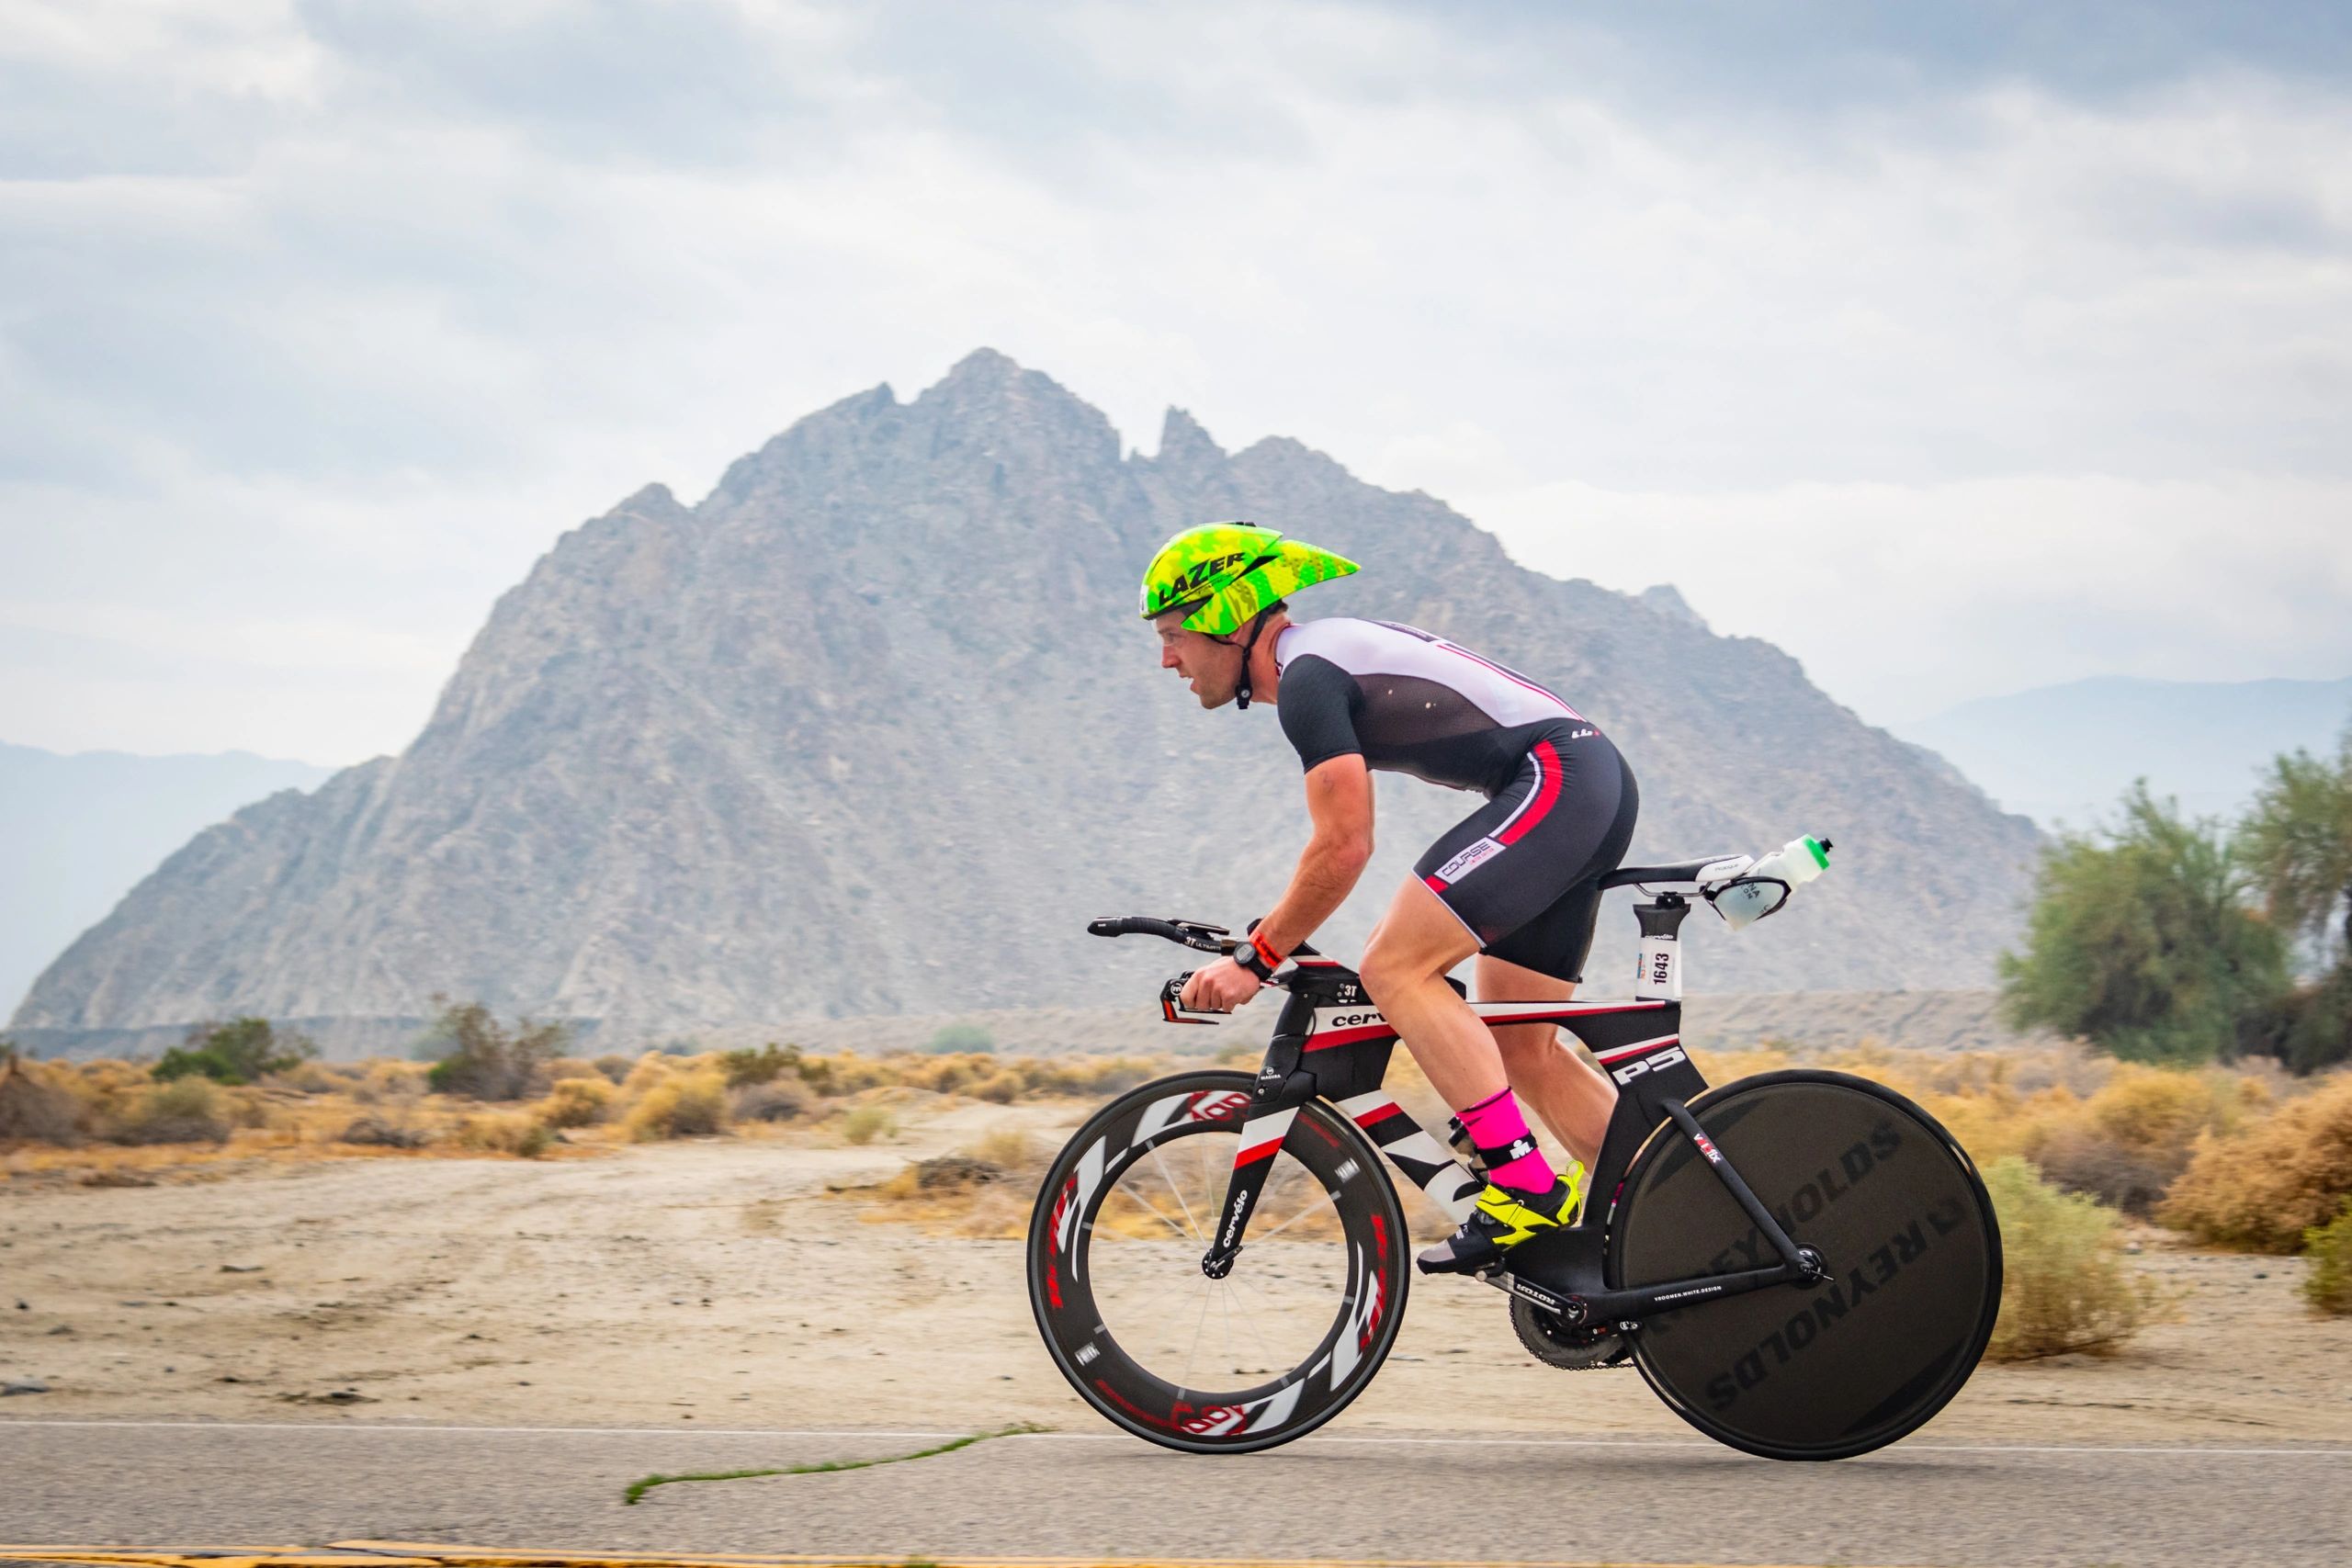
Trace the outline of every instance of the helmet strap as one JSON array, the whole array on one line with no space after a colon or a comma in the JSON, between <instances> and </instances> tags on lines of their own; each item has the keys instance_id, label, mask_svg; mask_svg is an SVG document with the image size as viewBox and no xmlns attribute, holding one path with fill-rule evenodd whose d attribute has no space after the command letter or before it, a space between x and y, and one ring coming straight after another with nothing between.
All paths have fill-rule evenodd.
<instances>
[{"instance_id":1,"label":"helmet strap","mask_svg":"<svg viewBox=\"0 0 2352 1568\"><path fill-rule=\"evenodd\" d=\"M1266 615L1262 613L1253 617L1247 641L1239 645L1244 656L1240 674L1236 689L1237 707L1245 712L1250 705L1253 693L1250 662L1254 649L1265 627Z\"/></svg>"}]
</instances>

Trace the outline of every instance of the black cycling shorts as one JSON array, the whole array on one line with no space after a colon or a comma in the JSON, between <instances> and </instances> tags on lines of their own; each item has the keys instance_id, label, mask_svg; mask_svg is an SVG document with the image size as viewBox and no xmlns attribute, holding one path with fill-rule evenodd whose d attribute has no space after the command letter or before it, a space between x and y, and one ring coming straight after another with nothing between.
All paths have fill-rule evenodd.
<instances>
[{"instance_id":1,"label":"black cycling shorts","mask_svg":"<svg viewBox=\"0 0 2352 1568\"><path fill-rule=\"evenodd\" d=\"M1638 810L1637 783L1615 746L1589 724L1565 719L1541 730L1510 784L1439 840L1417 863L1415 870L1492 956L1567 981L1581 981L1601 900L1598 879L1620 866L1629 848Z\"/></svg>"}]
</instances>

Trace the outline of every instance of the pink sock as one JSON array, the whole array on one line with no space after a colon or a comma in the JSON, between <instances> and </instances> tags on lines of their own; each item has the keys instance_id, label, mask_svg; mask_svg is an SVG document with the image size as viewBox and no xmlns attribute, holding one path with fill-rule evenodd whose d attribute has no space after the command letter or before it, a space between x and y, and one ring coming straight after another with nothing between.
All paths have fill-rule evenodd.
<instances>
[{"instance_id":1,"label":"pink sock","mask_svg":"<svg viewBox=\"0 0 2352 1568\"><path fill-rule=\"evenodd\" d=\"M1498 1185L1534 1193L1547 1192L1557 1179L1555 1171L1534 1140L1514 1094L1507 1088L1496 1095L1457 1113L1487 1168L1489 1180Z\"/></svg>"}]
</instances>

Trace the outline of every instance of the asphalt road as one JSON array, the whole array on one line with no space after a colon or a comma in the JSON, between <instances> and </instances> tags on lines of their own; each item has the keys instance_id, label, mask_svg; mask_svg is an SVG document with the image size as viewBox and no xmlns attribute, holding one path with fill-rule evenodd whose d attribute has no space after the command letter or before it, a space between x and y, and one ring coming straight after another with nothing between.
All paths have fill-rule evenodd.
<instances>
[{"instance_id":1,"label":"asphalt road","mask_svg":"<svg viewBox=\"0 0 2352 1568\"><path fill-rule=\"evenodd\" d=\"M1003 1438L934 1458L848 1472L668 1485L627 1506L623 1487L646 1473L746 1469L903 1453L958 1434L452 1427L339 1421L254 1425L31 1420L0 1420L0 1544L277 1545L366 1539L515 1547L842 1555L886 1561L972 1557L1419 1559L1751 1564L2340 1564L2352 1555L2352 1448L2079 1447L1909 1443L1861 1459L1809 1466L1758 1461L1705 1443L1324 1434L1260 1456L1215 1460L1167 1454L1115 1434L1073 1432Z\"/></svg>"}]
</instances>

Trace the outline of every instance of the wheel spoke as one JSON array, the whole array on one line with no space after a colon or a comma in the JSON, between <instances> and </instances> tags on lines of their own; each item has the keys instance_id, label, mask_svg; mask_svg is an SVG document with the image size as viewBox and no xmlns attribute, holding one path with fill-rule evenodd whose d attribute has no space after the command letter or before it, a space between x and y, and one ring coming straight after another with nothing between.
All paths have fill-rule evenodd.
<instances>
[{"instance_id":1,"label":"wheel spoke","mask_svg":"<svg viewBox=\"0 0 2352 1568\"><path fill-rule=\"evenodd\" d=\"M1201 1306L1195 1324L1193 1336L1186 1355L1181 1384L1185 1390L1193 1388L1192 1374L1202 1334L1204 1329L1213 1282L1204 1276L1201 1281Z\"/></svg>"},{"instance_id":2,"label":"wheel spoke","mask_svg":"<svg viewBox=\"0 0 2352 1568\"><path fill-rule=\"evenodd\" d=\"M1258 1241L1268 1240L1303 1220L1327 1212L1326 1206L1314 1202L1311 1198L1298 1212L1269 1229L1251 1233L1250 1239ZM1317 1189L1317 1195L1328 1197Z\"/></svg>"},{"instance_id":3,"label":"wheel spoke","mask_svg":"<svg viewBox=\"0 0 2352 1568\"><path fill-rule=\"evenodd\" d=\"M1207 1238L1198 1224L1189 1203L1161 1158L1159 1146L1155 1143L1150 1151L1151 1156L1161 1176L1182 1208L1193 1239L1205 1244Z\"/></svg>"}]
</instances>

